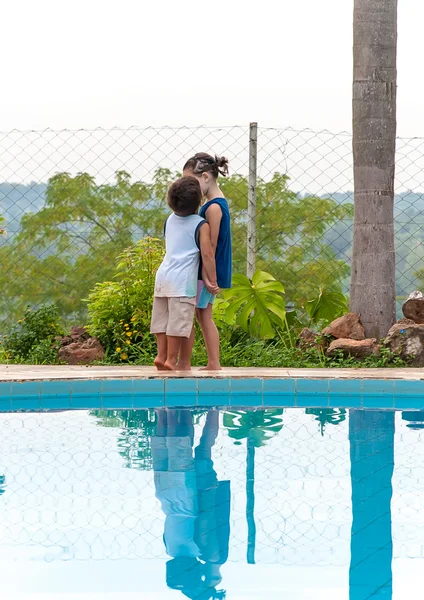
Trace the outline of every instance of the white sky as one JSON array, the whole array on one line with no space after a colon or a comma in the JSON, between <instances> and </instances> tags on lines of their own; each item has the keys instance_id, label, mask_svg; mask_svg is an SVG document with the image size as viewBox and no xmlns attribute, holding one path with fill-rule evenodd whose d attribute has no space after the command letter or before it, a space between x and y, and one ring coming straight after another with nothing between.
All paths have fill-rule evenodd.
<instances>
[{"instance_id":1,"label":"white sky","mask_svg":"<svg viewBox=\"0 0 424 600\"><path fill-rule=\"evenodd\" d=\"M0 10L1 27L0 48L2 59L0 109L0 130L25 129L165 125L216 125L243 124L256 119L262 126L327 128L333 131L351 130L351 92L352 0L228 0L224 2L195 2L175 0L36 0L15 0L2 3ZM424 125L420 110L424 84L417 68L420 58L424 6L416 0L402 0L399 4L399 57L398 134L405 136L424 136Z\"/></svg>"}]
</instances>

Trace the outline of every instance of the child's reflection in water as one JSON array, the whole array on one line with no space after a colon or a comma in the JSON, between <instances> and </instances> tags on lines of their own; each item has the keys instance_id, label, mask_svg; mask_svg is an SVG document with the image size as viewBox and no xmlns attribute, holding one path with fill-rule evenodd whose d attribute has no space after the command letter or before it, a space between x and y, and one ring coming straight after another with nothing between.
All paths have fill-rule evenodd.
<instances>
[{"instance_id":1,"label":"child's reflection in water","mask_svg":"<svg viewBox=\"0 0 424 600\"><path fill-rule=\"evenodd\" d=\"M152 451L156 496L160 500L165 516L164 541L167 553L172 559L166 565L166 581L170 588L179 590L188 598L195 600L212 600L226 597L225 591L215 589L223 581L219 570L228 558L230 503L230 481L218 481L211 456L211 451L219 431L219 411L213 410L208 411L201 438L193 453L194 431L192 414L189 409L171 410L157 410L157 423L156 436L152 437Z\"/></svg>"}]
</instances>

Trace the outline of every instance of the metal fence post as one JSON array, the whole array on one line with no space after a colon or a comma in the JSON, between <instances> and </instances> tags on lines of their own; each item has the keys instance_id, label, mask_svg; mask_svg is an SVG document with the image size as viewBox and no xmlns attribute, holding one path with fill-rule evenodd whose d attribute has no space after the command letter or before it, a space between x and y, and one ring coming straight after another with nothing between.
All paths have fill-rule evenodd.
<instances>
[{"instance_id":1,"label":"metal fence post","mask_svg":"<svg viewBox=\"0 0 424 600\"><path fill-rule=\"evenodd\" d=\"M248 205L247 214L248 218L247 227L247 276L251 279L256 269L256 199L257 177L257 133L258 127L256 122L252 122L249 128L249 170L248 193Z\"/></svg>"}]
</instances>

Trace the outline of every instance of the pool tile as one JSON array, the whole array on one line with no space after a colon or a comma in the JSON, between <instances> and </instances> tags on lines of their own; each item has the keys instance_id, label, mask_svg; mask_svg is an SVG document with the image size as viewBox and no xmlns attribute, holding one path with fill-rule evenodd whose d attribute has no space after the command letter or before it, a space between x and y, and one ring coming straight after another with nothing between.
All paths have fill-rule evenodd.
<instances>
[{"instance_id":1,"label":"pool tile","mask_svg":"<svg viewBox=\"0 0 424 600\"><path fill-rule=\"evenodd\" d=\"M5 402L9 401L10 403L11 393L11 382L0 382L0 401Z\"/></svg>"},{"instance_id":2,"label":"pool tile","mask_svg":"<svg viewBox=\"0 0 424 600\"><path fill-rule=\"evenodd\" d=\"M165 380L165 406L168 407L193 406L197 406L197 379L176 379L170 378Z\"/></svg>"},{"instance_id":3,"label":"pool tile","mask_svg":"<svg viewBox=\"0 0 424 600\"><path fill-rule=\"evenodd\" d=\"M125 380L103 380L101 390L101 402L102 408L123 408L132 409L133 405L133 381L127 379Z\"/></svg>"},{"instance_id":4,"label":"pool tile","mask_svg":"<svg viewBox=\"0 0 424 600\"><path fill-rule=\"evenodd\" d=\"M73 398L80 396L86 397L87 396L100 396L101 390L101 380L73 380L71 384L71 393Z\"/></svg>"},{"instance_id":5,"label":"pool tile","mask_svg":"<svg viewBox=\"0 0 424 600\"><path fill-rule=\"evenodd\" d=\"M258 407L262 407L263 403L263 379L255 378L250 379L232 379L229 381L230 389L230 405L243 407L245 406Z\"/></svg>"},{"instance_id":6,"label":"pool tile","mask_svg":"<svg viewBox=\"0 0 424 600\"><path fill-rule=\"evenodd\" d=\"M419 411L424 410L424 397L418 396L411 396L404 395L400 396L396 396L394 404L395 405L395 409L400 410L415 410Z\"/></svg>"},{"instance_id":7,"label":"pool tile","mask_svg":"<svg viewBox=\"0 0 424 600\"><path fill-rule=\"evenodd\" d=\"M133 398L131 394L130 396L126 396L118 397L114 396L108 397L102 397L101 404L102 409L106 409L133 410Z\"/></svg>"},{"instance_id":8,"label":"pool tile","mask_svg":"<svg viewBox=\"0 0 424 600\"><path fill-rule=\"evenodd\" d=\"M101 409L101 380L73 380L71 386L71 407L78 409Z\"/></svg>"},{"instance_id":9,"label":"pool tile","mask_svg":"<svg viewBox=\"0 0 424 600\"><path fill-rule=\"evenodd\" d=\"M165 390L165 381L162 379L133 379L133 408L158 408L164 406Z\"/></svg>"},{"instance_id":10,"label":"pool tile","mask_svg":"<svg viewBox=\"0 0 424 600\"><path fill-rule=\"evenodd\" d=\"M41 396L27 397L21 397L17 396L14 398L12 398L12 411L32 411L30 410L39 411L41 408Z\"/></svg>"},{"instance_id":11,"label":"pool tile","mask_svg":"<svg viewBox=\"0 0 424 600\"><path fill-rule=\"evenodd\" d=\"M295 407L295 379L265 379L263 382L263 406L274 406Z\"/></svg>"},{"instance_id":12,"label":"pool tile","mask_svg":"<svg viewBox=\"0 0 424 600\"><path fill-rule=\"evenodd\" d=\"M5 412L11 410L11 382L0 382L0 412Z\"/></svg>"},{"instance_id":13,"label":"pool tile","mask_svg":"<svg viewBox=\"0 0 424 600\"><path fill-rule=\"evenodd\" d=\"M394 408L394 384L393 380L364 380L362 382L362 404L363 408Z\"/></svg>"},{"instance_id":14,"label":"pool tile","mask_svg":"<svg viewBox=\"0 0 424 600\"><path fill-rule=\"evenodd\" d=\"M228 379L198 379L198 406L228 406L230 402L230 388Z\"/></svg>"},{"instance_id":15,"label":"pool tile","mask_svg":"<svg viewBox=\"0 0 424 600\"><path fill-rule=\"evenodd\" d=\"M41 407L41 381L30 381L22 383L16 382L12 382L11 397L12 410L16 411L19 410L39 410Z\"/></svg>"},{"instance_id":16,"label":"pool tile","mask_svg":"<svg viewBox=\"0 0 424 600\"><path fill-rule=\"evenodd\" d=\"M41 406L43 410L54 409L70 409L71 405L71 381L43 381L41 385Z\"/></svg>"},{"instance_id":17,"label":"pool tile","mask_svg":"<svg viewBox=\"0 0 424 600\"><path fill-rule=\"evenodd\" d=\"M420 410L424 409L424 381L420 380L415 381L399 380L394 380L395 396L395 408L405 410L411 409L416 410Z\"/></svg>"},{"instance_id":18,"label":"pool tile","mask_svg":"<svg viewBox=\"0 0 424 600\"><path fill-rule=\"evenodd\" d=\"M329 407L329 379L295 379L296 399L296 406L301 407Z\"/></svg>"},{"instance_id":19,"label":"pool tile","mask_svg":"<svg viewBox=\"0 0 424 600\"><path fill-rule=\"evenodd\" d=\"M7 412L11 411L11 400L5 400L0 398L0 413L3 412Z\"/></svg>"},{"instance_id":20,"label":"pool tile","mask_svg":"<svg viewBox=\"0 0 424 600\"><path fill-rule=\"evenodd\" d=\"M329 380L329 406L334 407L360 408L362 404L362 388L360 380L349 380L351 379L339 380Z\"/></svg>"},{"instance_id":21,"label":"pool tile","mask_svg":"<svg viewBox=\"0 0 424 600\"><path fill-rule=\"evenodd\" d=\"M71 408L81 410L101 410L101 401L100 396L81 396L83 395L75 397L71 397Z\"/></svg>"}]
</instances>

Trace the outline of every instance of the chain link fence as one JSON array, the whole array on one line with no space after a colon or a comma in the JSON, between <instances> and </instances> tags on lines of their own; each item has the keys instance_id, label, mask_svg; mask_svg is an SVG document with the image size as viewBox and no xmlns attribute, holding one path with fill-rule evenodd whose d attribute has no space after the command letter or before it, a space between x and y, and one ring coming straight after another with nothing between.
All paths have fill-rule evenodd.
<instances>
[{"instance_id":1,"label":"chain link fence","mask_svg":"<svg viewBox=\"0 0 424 600\"><path fill-rule=\"evenodd\" d=\"M63 316L84 315L84 299L95 283L109 279L118 253L145 235L160 236L167 212L165 200L168 185L181 171L185 161L198 150L228 156L232 175L221 185L232 207L235 271L246 273L250 251L250 271L255 267L269 271L284 283L289 303L313 297L321 284L330 289L348 292L352 243L353 191L351 134L308 130L257 128L252 150L252 130L247 127L229 127L96 129L69 131L13 131L0 134L0 215L5 218L6 235L0 235L1 286L0 317L3 326L20 315L25 304L58 303ZM421 286L424 279L422 226L424 219L424 139L401 139L397 143L395 217L397 260L397 291L399 299Z\"/></svg>"},{"instance_id":2,"label":"chain link fence","mask_svg":"<svg viewBox=\"0 0 424 600\"><path fill-rule=\"evenodd\" d=\"M164 411L114 411L0 415L2 434L0 445L0 555L18 559L41 560L168 559L187 554L216 565L234 562L294 566L351 566L375 552L375 545L390 549L389 565L392 558L424 558L422 507L424 488L422 415L384 411L304 410L299 409L194 413L187 410L166 411L167 427L161 430Z\"/></svg>"}]
</instances>

